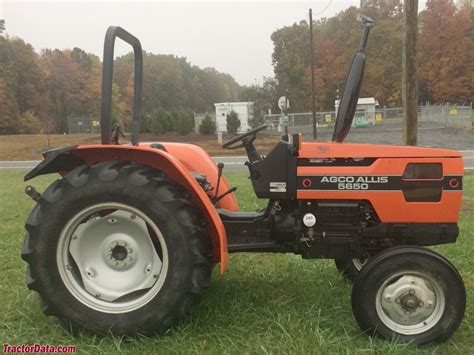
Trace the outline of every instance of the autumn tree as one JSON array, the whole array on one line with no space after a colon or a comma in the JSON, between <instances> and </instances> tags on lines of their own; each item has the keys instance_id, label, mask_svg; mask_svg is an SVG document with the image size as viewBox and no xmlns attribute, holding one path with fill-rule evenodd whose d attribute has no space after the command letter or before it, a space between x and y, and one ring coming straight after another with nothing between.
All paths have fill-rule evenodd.
<instances>
[{"instance_id":1,"label":"autumn tree","mask_svg":"<svg viewBox=\"0 0 474 355\"><path fill-rule=\"evenodd\" d=\"M99 118L101 106L101 85L102 65L99 57L78 48L61 50L43 49L39 55L32 46L17 38L0 37L0 113L2 117L0 124L0 134L7 134L36 131L36 123L40 122L42 132L67 132L68 117L81 116ZM179 130L183 134L193 129L192 111L203 111L213 109L216 102L227 101L235 101L239 99L240 87L233 77L210 68L202 69L192 65L184 58L171 55L159 55L144 52L144 69L142 107L143 120L152 132L167 132ZM112 120L130 129L132 112L134 75L133 53L129 53L117 59L114 65L114 82L112 88Z\"/></svg>"},{"instance_id":2,"label":"autumn tree","mask_svg":"<svg viewBox=\"0 0 474 355\"><path fill-rule=\"evenodd\" d=\"M421 31L419 40L420 86L420 100L426 102L450 102L467 103L474 100L474 46L472 14L467 6L457 9L452 0L428 0L424 11L420 12Z\"/></svg>"}]
</instances>

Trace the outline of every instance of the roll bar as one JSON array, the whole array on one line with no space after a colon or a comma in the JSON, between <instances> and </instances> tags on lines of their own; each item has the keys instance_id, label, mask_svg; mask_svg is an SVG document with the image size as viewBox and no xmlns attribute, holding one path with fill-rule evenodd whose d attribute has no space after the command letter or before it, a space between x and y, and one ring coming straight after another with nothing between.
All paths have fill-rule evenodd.
<instances>
[{"instance_id":1,"label":"roll bar","mask_svg":"<svg viewBox=\"0 0 474 355\"><path fill-rule=\"evenodd\" d=\"M133 145L138 145L139 141L141 116L140 115L141 98L143 71L143 64L142 49L140 41L134 36L122 28L117 26L110 26L107 30L105 37L104 44L102 76L101 118L101 138L102 144L111 144L111 128L112 91L113 75L113 67L115 40L117 37L121 39L132 46L134 51L134 60L135 64L134 73L134 89L133 110L132 133L131 141Z\"/></svg>"}]
</instances>

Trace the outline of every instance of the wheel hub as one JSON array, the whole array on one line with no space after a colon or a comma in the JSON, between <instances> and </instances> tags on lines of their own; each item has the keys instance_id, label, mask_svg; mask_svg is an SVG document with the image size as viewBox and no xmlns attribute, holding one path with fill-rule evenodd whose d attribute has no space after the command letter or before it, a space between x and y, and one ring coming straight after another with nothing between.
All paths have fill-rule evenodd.
<instances>
[{"instance_id":1,"label":"wheel hub","mask_svg":"<svg viewBox=\"0 0 474 355\"><path fill-rule=\"evenodd\" d=\"M127 254L127 250L124 246L120 245L117 245L112 249L111 254L111 255L115 260L122 261L127 258L128 252Z\"/></svg>"},{"instance_id":2,"label":"wheel hub","mask_svg":"<svg viewBox=\"0 0 474 355\"><path fill-rule=\"evenodd\" d=\"M401 297L400 302L400 306L405 310L410 312L414 312L422 303L416 295L412 294L408 294Z\"/></svg>"},{"instance_id":3,"label":"wheel hub","mask_svg":"<svg viewBox=\"0 0 474 355\"><path fill-rule=\"evenodd\" d=\"M116 240L111 241L106 247L105 253L106 259L105 259L107 263L117 268L123 268L130 264L134 262L136 258L135 258L133 254L133 250L128 243L122 240Z\"/></svg>"}]
</instances>

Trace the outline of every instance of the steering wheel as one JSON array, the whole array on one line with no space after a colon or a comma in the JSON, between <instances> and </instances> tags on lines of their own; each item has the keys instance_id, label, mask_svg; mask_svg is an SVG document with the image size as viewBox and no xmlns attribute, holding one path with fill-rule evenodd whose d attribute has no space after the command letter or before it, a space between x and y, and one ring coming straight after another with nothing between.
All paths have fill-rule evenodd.
<instances>
[{"instance_id":1,"label":"steering wheel","mask_svg":"<svg viewBox=\"0 0 474 355\"><path fill-rule=\"evenodd\" d=\"M231 150L241 148L251 144L255 140L256 136L256 133L263 130L267 128L268 125L264 124L239 135L223 144L222 147L226 149L230 149ZM236 145L234 144L240 141L242 141L242 144Z\"/></svg>"}]
</instances>

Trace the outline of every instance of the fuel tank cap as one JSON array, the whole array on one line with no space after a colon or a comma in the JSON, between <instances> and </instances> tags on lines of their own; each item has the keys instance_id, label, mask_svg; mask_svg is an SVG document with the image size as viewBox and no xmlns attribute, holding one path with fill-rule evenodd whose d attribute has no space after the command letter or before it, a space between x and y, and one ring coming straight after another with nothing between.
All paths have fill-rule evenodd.
<instances>
[{"instance_id":1,"label":"fuel tank cap","mask_svg":"<svg viewBox=\"0 0 474 355\"><path fill-rule=\"evenodd\" d=\"M303 217L303 224L307 227L313 227L316 223L316 218L314 214L310 213L306 213Z\"/></svg>"}]
</instances>

